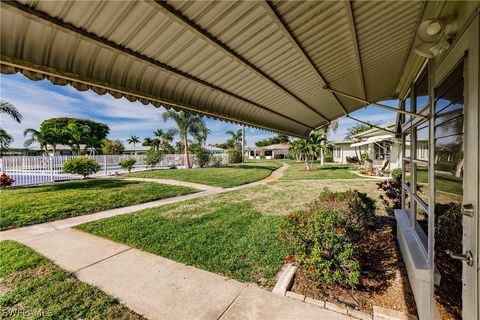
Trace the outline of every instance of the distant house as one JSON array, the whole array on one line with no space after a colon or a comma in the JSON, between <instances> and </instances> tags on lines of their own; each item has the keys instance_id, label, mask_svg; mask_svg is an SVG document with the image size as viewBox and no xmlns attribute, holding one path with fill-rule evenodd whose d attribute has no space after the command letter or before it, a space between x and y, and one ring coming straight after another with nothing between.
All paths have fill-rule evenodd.
<instances>
[{"instance_id":1,"label":"distant house","mask_svg":"<svg viewBox=\"0 0 480 320\"><path fill-rule=\"evenodd\" d=\"M227 152L227 150L217 147L210 145L209 144L206 148L209 152L211 154L223 154Z\"/></svg>"},{"instance_id":2,"label":"distant house","mask_svg":"<svg viewBox=\"0 0 480 320\"><path fill-rule=\"evenodd\" d=\"M358 154L355 149L356 148L349 146L355 141L351 140L346 140L342 141L335 141L331 142L330 146L332 151L333 162L340 163L346 163L350 162L354 160L354 158L358 156Z\"/></svg>"},{"instance_id":3,"label":"distant house","mask_svg":"<svg viewBox=\"0 0 480 320\"><path fill-rule=\"evenodd\" d=\"M374 165L382 165L388 160L390 169L401 168L401 141L396 138L394 134L389 131L395 131L395 124L390 124L382 127L387 130L382 130L378 128L373 128L352 137L352 140L336 141L332 143L332 151L334 161L340 163L348 163L354 157L361 157L361 154L366 154L368 158L372 160ZM427 158L428 154L427 140L423 144L420 140L417 144L418 159Z\"/></svg>"},{"instance_id":4,"label":"distant house","mask_svg":"<svg viewBox=\"0 0 480 320\"><path fill-rule=\"evenodd\" d=\"M284 159L288 158L290 154L289 146L286 142L282 144L275 144L267 146L251 148L247 149L245 156L249 159Z\"/></svg>"},{"instance_id":5,"label":"distant house","mask_svg":"<svg viewBox=\"0 0 480 320\"><path fill-rule=\"evenodd\" d=\"M47 151L43 148L37 145L35 145L30 147L22 149L20 149L24 151L24 155L42 156L46 155L53 156L53 150L51 146L49 144L47 147ZM65 156L72 155L74 154L70 146L69 145L58 144L56 147L55 155L58 156ZM81 143L80 148L81 151L85 150L86 145L82 144ZM87 154L90 150L90 148L87 148Z\"/></svg>"},{"instance_id":6,"label":"distant house","mask_svg":"<svg viewBox=\"0 0 480 320\"><path fill-rule=\"evenodd\" d=\"M123 154L128 155L133 155L137 154L138 155L146 153L147 151L151 149L151 147L149 146L138 145L133 148L133 146L127 145L124 150Z\"/></svg>"}]
</instances>

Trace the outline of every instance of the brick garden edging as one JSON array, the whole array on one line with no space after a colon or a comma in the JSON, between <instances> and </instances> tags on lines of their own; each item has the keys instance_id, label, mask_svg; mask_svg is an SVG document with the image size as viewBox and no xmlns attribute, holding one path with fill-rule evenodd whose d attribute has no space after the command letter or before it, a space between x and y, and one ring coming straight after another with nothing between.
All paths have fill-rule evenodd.
<instances>
[{"instance_id":1,"label":"brick garden edging","mask_svg":"<svg viewBox=\"0 0 480 320\"><path fill-rule=\"evenodd\" d=\"M297 267L293 264L288 264L281 273L275 286L272 292L276 294L286 296L292 299L317 306L318 307L326 309L350 316L357 319L366 320L417 320L416 316L382 307L376 306L373 307L373 316L369 314L341 304L336 304L328 301L324 301L310 298L304 295L290 291L290 290L293 285L295 274Z\"/></svg>"}]
</instances>

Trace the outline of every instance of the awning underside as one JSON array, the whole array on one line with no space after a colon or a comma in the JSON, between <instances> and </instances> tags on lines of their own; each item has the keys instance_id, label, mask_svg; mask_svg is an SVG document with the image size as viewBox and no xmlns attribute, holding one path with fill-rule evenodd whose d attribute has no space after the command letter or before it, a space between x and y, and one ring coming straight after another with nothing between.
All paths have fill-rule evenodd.
<instances>
[{"instance_id":1,"label":"awning underside","mask_svg":"<svg viewBox=\"0 0 480 320\"><path fill-rule=\"evenodd\" d=\"M322 89L326 85L334 89L373 101L391 98L399 82L423 7L423 2L274 2L131 1L63 1L1 2L1 73L21 72L35 81L46 78L57 84L71 84L80 90L92 89L99 94L109 93L118 98L124 96L131 100L173 107L297 136L306 136L313 129L365 105Z\"/></svg>"}]
</instances>

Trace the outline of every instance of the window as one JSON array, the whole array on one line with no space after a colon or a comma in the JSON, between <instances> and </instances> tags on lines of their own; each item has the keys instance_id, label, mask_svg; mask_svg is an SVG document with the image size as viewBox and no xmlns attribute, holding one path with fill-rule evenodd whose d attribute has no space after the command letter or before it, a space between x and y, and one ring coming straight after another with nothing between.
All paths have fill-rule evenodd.
<instances>
[{"instance_id":1,"label":"window","mask_svg":"<svg viewBox=\"0 0 480 320\"><path fill-rule=\"evenodd\" d=\"M435 91L435 181L436 203L440 204L461 203L463 192L464 139L463 114L464 103L463 88L464 90L463 67L461 63ZM460 205L454 208L460 208Z\"/></svg>"},{"instance_id":2,"label":"window","mask_svg":"<svg viewBox=\"0 0 480 320\"><path fill-rule=\"evenodd\" d=\"M383 142L379 142L374 144L374 156L375 160L385 160L390 159L391 142L387 141Z\"/></svg>"},{"instance_id":3,"label":"window","mask_svg":"<svg viewBox=\"0 0 480 320\"><path fill-rule=\"evenodd\" d=\"M404 174L406 183L402 192L408 199L402 204L404 210L409 211L411 222L411 227L417 232L418 236L426 252L428 244L427 237L429 225L429 168L429 121L418 117L405 117L402 126L402 130L403 152L404 156L403 161ZM412 86L411 93L404 101L404 105L406 110L417 113L421 111L425 114L429 114L430 106L429 97L428 68L425 68L417 80Z\"/></svg>"},{"instance_id":4,"label":"window","mask_svg":"<svg viewBox=\"0 0 480 320\"><path fill-rule=\"evenodd\" d=\"M341 158L341 149L342 151L341 147L334 147L333 152L333 156L336 158Z\"/></svg>"}]
</instances>

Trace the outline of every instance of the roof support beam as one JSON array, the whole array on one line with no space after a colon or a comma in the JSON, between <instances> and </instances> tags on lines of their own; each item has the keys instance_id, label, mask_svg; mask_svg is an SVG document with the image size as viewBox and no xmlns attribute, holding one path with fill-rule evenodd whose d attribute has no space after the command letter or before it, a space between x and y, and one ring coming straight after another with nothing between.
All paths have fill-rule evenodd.
<instances>
[{"instance_id":1,"label":"roof support beam","mask_svg":"<svg viewBox=\"0 0 480 320\"><path fill-rule=\"evenodd\" d=\"M266 12L278 26L297 52L302 58L307 66L310 68L323 84L328 86L328 84L323 76L306 52L284 22L282 20L275 10L272 4L267 0L265 0L262 4ZM345 114L349 113L347 111L336 95L333 92L332 94L334 98L342 109Z\"/></svg>"},{"instance_id":2,"label":"roof support beam","mask_svg":"<svg viewBox=\"0 0 480 320\"><path fill-rule=\"evenodd\" d=\"M353 100L359 101L365 103L366 106L369 105L387 110L399 113L406 114L411 116L418 117L423 119L427 119L427 117L421 114L420 114L399 109L389 106L381 104L374 102L367 101L366 99L361 98L336 90L332 89L328 87L324 87L324 89L333 92L337 94L342 95Z\"/></svg>"},{"instance_id":3,"label":"roof support beam","mask_svg":"<svg viewBox=\"0 0 480 320\"><path fill-rule=\"evenodd\" d=\"M313 130L313 126L303 123L269 108L216 86L210 83L169 66L151 58L124 47L87 31L76 27L59 19L52 17L31 7L15 1L1 1L2 9L13 10L20 13L29 18L40 23L44 24L61 31L74 33L77 37L100 46L137 59L188 80L193 81L207 87L247 103L301 125Z\"/></svg>"},{"instance_id":4,"label":"roof support beam","mask_svg":"<svg viewBox=\"0 0 480 320\"><path fill-rule=\"evenodd\" d=\"M344 3L350 28L351 29L352 37L354 43L355 57L356 55L357 65L360 73L361 79L361 83L363 91L363 98L367 100L367 95L364 76L361 59L358 43L357 35L356 30L353 14L351 1L344 1Z\"/></svg>"},{"instance_id":5,"label":"roof support beam","mask_svg":"<svg viewBox=\"0 0 480 320\"><path fill-rule=\"evenodd\" d=\"M190 20L172 7L164 1L157 0L153 1L149 0L144 0L148 3L184 27L195 33L207 42L215 47L259 76L281 90L294 99L326 120L329 121L327 117L311 106L302 99L271 77L237 53L228 47L226 45Z\"/></svg>"},{"instance_id":6,"label":"roof support beam","mask_svg":"<svg viewBox=\"0 0 480 320\"><path fill-rule=\"evenodd\" d=\"M394 134L397 134L393 131L385 128L383 128L374 124L369 123L365 121L360 120L349 115L347 115L345 116L353 120L366 125L370 126L370 127L378 129L384 131Z\"/></svg>"}]
</instances>

